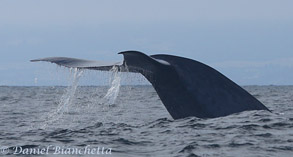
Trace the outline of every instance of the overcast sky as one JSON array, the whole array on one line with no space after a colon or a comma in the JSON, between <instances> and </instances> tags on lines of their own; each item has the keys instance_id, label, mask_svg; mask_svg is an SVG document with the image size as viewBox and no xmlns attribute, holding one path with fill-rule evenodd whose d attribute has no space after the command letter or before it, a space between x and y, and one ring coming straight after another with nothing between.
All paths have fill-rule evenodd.
<instances>
[{"instance_id":1,"label":"overcast sky","mask_svg":"<svg viewBox=\"0 0 293 157\"><path fill-rule=\"evenodd\" d=\"M117 52L128 50L138 50L150 55L159 53L170 54L187 57L210 65L241 85L293 85L293 0L212 0L208 1L186 0L148 0L144 1L136 0L46 0L21 0L17 1L7 0L0 0L0 85L54 85L64 84L64 81L58 81L55 77L62 77L55 65L43 63L30 63L31 59L55 56L62 56L96 60L119 61L123 59ZM90 76L86 76L91 84L99 83L99 79L95 80Z\"/></svg>"}]
</instances>

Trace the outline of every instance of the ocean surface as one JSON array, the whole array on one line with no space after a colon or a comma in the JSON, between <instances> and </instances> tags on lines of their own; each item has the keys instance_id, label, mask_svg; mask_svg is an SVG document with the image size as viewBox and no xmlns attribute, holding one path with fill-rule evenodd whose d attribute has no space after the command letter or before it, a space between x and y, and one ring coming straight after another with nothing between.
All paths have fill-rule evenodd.
<instances>
[{"instance_id":1,"label":"ocean surface","mask_svg":"<svg viewBox=\"0 0 293 157\"><path fill-rule=\"evenodd\" d=\"M44 152L48 156L81 156L98 156L137 157L141 156L176 157L186 156L193 157L197 156L212 157L216 156L225 157L269 157L273 156L280 157L293 157L293 86L245 86L243 87L270 109L272 113L265 111L249 111L212 119L201 119L193 117L177 120L173 120L161 102L152 86L122 86L113 80L111 86L78 86L74 79L72 86L66 87L57 86L37 87L24 87L0 86L0 153L13 156L17 154L32 156L37 156Z\"/></svg>"}]
</instances>

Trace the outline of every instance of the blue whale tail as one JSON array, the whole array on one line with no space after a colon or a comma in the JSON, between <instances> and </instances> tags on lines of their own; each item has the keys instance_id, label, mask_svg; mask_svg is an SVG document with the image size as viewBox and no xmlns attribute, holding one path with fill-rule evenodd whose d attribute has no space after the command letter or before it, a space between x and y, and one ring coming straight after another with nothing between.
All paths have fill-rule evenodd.
<instances>
[{"instance_id":1,"label":"blue whale tail","mask_svg":"<svg viewBox=\"0 0 293 157\"><path fill-rule=\"evenodd\" d=\"M212 118L224 116L244 111L253 110L265 110L270 111L263 104L241 87L225 76L216 70L209 66L194 60L177 56L167 55L153 55L149 56L141 52L135 51L125 51L118 54L123 54L124 58L123 62L108 63L104 62L83 60L79 59L60 57L54 57L32 60L33 61L45 61L55 63L62 66L80 68L80 69L103 70L110 70L113 66L117 66L121 69L125 69L126 65L129 72L141 73L153 86L165 107L173 118L176 119L192 116L200 118Z\"/></svg>"}]
</instances>

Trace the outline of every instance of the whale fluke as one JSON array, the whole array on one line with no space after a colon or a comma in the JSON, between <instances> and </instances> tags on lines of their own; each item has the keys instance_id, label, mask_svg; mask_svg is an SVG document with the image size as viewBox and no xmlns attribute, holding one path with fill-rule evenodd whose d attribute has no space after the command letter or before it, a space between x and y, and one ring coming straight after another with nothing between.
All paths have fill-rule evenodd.
<instances>
[{"instance_id":1,"label":"whale fluke","mask_svg":"<svg viewBox=\"0 0 293 157\"><path fill-rule=\"evenodd\" d=\"M48 62L54 63L58 65L63 66L70 68L88 69L104 70L108 71L109 70L114 66L121 66L122 64L122 62L109 62L97 61L80 59L64 57L47 57L49 58L44 58L31 60L31 62L45 61Z\"/></svg>"},{"instance_id":2,"label":"whale fluke","mask_svg":"<svg viewBox=\"0 0 293 157\"><path fill-rule=\"evenodd\" d=\"M135 51L126 51L118 53L123 54L124 58L123 62L110 63L62 57L55 57L32 60L33 61L45 61L55 63L62 66L84 69L99 70L109 70L114 66L120 67L120 69L125 69L125 66L131 72L141 73L153 86L165 107L173 118L176 119L192 116L200 118L212 118L224 116L244 111L253 110L265 110L270 111L263 104L241 87L216 70L204 64L194 60L182 57L169 55L153 55L149 56L141 52Z\"/></svg>"}]
</instances>

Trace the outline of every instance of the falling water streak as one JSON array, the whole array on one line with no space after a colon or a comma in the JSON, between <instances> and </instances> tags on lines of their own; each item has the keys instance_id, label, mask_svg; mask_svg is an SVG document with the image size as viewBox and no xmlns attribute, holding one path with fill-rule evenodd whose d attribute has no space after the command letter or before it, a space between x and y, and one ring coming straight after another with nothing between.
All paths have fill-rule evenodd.
<instances>
[{"instance_id":1,"label":"falling water streak","mask_svg":"<svg viewBox=\"0 0 293 157\"><path fill-rule=\"evenodd\" d=\"M73 78L71 86L70 85L68 89L67 87L67 91L65 95L63 95L60 101L57 112L62 111L62 113L67 112L68 110L68 106L71 104L74 97L74 95L78 86L78 82L80 78L82 75L83 71L80 71L76 68L74 68L74 71ZM72 71L72 68L69 70Z\"/></svg>"},{"instance_id":2,"label":"falling water streak","mask_svg":"<svg viewBox=\"0 0 293 157\"><path fill-rule=\"evenodd\" d=\"M99 120L104 121L102 122L109 120L110 118L112 122L114 117L115 120L115 115L113 118L112 114L119 113L120 113L124 106L120 104L119 106L115 106L115 101L116 101L120 91L121 83L123 80L123 74L128 74L129 71L127 66L126 65L122 67L113 66L110 72L112 72L109 79L109 88L107 91L106 95L99 100L101 102L97 103L101 105L101 107L99 110L106 114L104 114L102 119ZM111 110L111 112L109 112L107 111ZM108 113L113 113L111 114ZM117 119L120 120L122 119Z\"/></svg>"},{"instance_id":3,"label":"falling water streak","mask_svg":"<svg viewBox=\"0 0 293 157\"><path fill-rule=\"evenodd\" d=\"M103 99L104 99L105 103L105 104L112 105L114 104L118 96L121 84L121 72L119 72L119 68L117 66L113 66L111 70L109 71L112 72L112 77L110 77L109 81L110 83L110 87L107 92Z\"/></svg>"},{"instance_id":4,"label":"falling water streak","mask_svg":"<svg viewBox=\"0 0 293 157\"><path fill-rule=\"evenodd\" d=\"M73 70L74 70L71 86L68 86L66 90L66 92L61 98L56 111L50 112L45 119L45 121L43 125L41 127L42 129L46 128L49 124L58 120L62 117L64 113L68 112L68 108L72 103L73 98L74 100L74 95L78 86L79 79L81 78L83 71L80 70L76 68L72 69L71 67L70 70L71 74Z\"/></svg>"}]
</instances>

